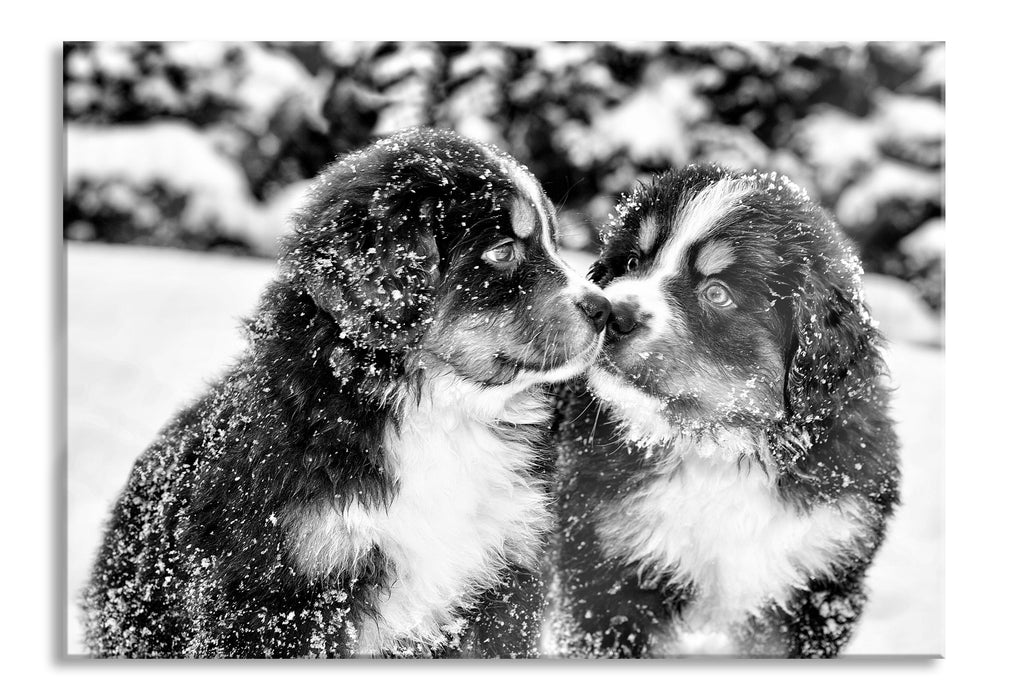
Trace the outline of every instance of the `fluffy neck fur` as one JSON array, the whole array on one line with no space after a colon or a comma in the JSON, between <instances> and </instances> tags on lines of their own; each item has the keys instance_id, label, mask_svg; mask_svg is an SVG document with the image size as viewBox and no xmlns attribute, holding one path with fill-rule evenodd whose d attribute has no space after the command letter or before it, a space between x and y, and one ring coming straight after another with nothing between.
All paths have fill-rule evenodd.
<instances>
[{"instance_id":1,"label":"fluffy neck fur","mask_svg":"<svg viewBox=\"0 0 1009 700\"><path fill-rule=\"evenodd\" d=\"M549 520L546 489L532 469L538 457L549 408L542 389L482 388L445 372L429 375L416 387L398 391L383 436L384 463L391 486L390 498L382 508L355 502L339 510L329 506L294 515L294 550L302 568L313 575L352 567L377 546L388 565L386 585L373 600L374 614L363 620L359 631L358 654L375 654L412 645L436 646L456 638L465 625L461 615L483 591L496 585L505 566L512 564L534 566Z\"/></svg>"},{"instance_id":2,"label":"fluffy neck fur","mask_svg":"<svg viewBox=\"0 0 1009 700\"><path fill-rule=\"evenodd\" d=\"M761 450L740 451L739 441L679 441L662 456L654 456L654 469L630 493L603 511L599 529L605 552L638 569L643 579L662 585L670 582L690 589L693 594L676 637L668 640L666 653L733 653L730 643L732 627L772 605L787 606L793 589L803 586L810 576L829 575L834 567L862 546L867 526L861 503L854 498L801 510L780 496L775 470L764 470L753 456Z\"/></svg>"}]
</instances>

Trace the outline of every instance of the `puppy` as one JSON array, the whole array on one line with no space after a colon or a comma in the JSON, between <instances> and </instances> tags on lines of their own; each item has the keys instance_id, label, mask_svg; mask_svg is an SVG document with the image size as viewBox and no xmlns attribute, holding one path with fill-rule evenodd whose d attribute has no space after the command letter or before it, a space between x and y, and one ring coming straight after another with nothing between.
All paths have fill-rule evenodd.
<instances>
[{"instance_id":1,"label":"puppy","mask_svg":"<svg viewBox=\"0 0 1009 700\"><path fill-rule=\"evenodd\" d=\"M866 600L862 582L898 497L898 450L888 406L878 334L862 297L859 262L827 214L786 178L770 174L741 175L708 165L665 174L632 193L618 206L604 235L604 249L590 276L604 288L613 308L603 354L583 385L567 392L560 422L557 644L560 653L581 656L660 656L710 653L763 656L834 657L848 640Z\"/></svg>"},{"instance_id":2,"label":"puppy","mask_svg":"<svg viewBox=\"0 0 1009 700\"><path fill-rule=\"evenodd\" d=\"M410 655L528 656L535 653L543 598L538 570L543 532L548 528L546 431L551 409L543 386L582 373L598 354L609 305L595 286L578 278L557 256L555 212L535 179L510 156L448 132L411 129L341 159L320 175L282 255L280 271L248 325L248 349L221 381L174 419L138 461L115 507L85 595L87 643L96 656L163 657L266 657Z\"/></svg>"}]
</instances>

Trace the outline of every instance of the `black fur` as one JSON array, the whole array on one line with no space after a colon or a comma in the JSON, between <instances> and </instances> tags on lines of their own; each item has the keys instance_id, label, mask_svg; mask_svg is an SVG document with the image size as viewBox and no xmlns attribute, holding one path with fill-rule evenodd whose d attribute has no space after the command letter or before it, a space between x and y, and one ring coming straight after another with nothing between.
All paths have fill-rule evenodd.
<instances>
[{"instance_id":1,"label":"black fur","mask_svg":"<svg viewBox=\"0 0 1009 700\"><path fill-rule=\"evenodd\" d=\"M564 308L545 313L539 304L552 304L566 277L544 251L538 234L524 244L522 265L503 271L481 264L481 253L498 239L513 239L508 210L521 194L499 154L449 132L411 130L339 160L321 174L285 248L279 276L264 293L259 309L248 323L249 348L228 373L192 406L178 415L138 460L114 509L84 597L87 643L93 655L140 657L256 657L353 656L356 630L395 579L386 554L377 546L351 569L306 575L291 557L291 506L342 510L353 504L379 509L396 497L397 487L383 451L383 433L399 419L391 391L423 380L426 369L422 345L459 376L483 386L508 383L527 363L546 368L567 361L561 350L543 344L543 324L580 324L587 336L595 335L588 322ZM474 591L479 603L463 612L469 622L457 647L386 649L384 653L525 656L535 654L542 597L540 579L513 563L499 590ZM475 349L451 340L453 331L478 321L498 334ZM539 425L502 426L502 439L536 443L544 437ZM546 464L529 464L529 471L542 474Z\"/></svg>"},{"instance_id":2,"label":"black fur","mask_svg":"<svg viewBox=\"0 0 1009 700\"><path fill-rule=\"evenodd\" d=\"M757 186L716 224L709 237L726 242L735 257L732 265L716 275L730 287L737 307L729 314L707 307L697 292L705 282L694 267L701 245L687 250L688 267L663 289L683 328L665 335L660 359L630 360L621 353L625 335L609 340L600 366L617 373L648 395L665 400L665 418L680 431L673 444L732 427L768 447L754 462L776 478L776 496L799 512L853 498L862 503L870 535L835 561L829 575L813 578L794 588L787 606L769 606L732 632L738 654L760 656L835 656L848 640L866 599L862 581L898 499L898 447L889 413L878 334L862 301L859 267L830 216L784 179L765 175L745 176L710 166L693 166L643 184L620 204L604 237L605 247L590 276L602 286L648 272L657 252L677 235L672 225L681 206L695 194L720 180L747 177ZM670 445L644 447L628 441L613 408L591 395L584 382L572 382L561 401L559 428L559 531L555 554L560 620L557 631L563 653L580 656L647 656L664 653L655 646L658 635L675 635L682 612L699 596L693 582L673 583L668 572L649 571L647 562L632 562L604 551L598 530L605 511L657 477L656 466ZM667 388L709 371L711 382L725 386L756 376L752 401L720 411L705 400L705 383L679 395ZM658 225L657 241L648 255L639 251L638 232L649 218ZM642 311L619 308L613 297L613 318Z\"/></svg>"}]
</instances>

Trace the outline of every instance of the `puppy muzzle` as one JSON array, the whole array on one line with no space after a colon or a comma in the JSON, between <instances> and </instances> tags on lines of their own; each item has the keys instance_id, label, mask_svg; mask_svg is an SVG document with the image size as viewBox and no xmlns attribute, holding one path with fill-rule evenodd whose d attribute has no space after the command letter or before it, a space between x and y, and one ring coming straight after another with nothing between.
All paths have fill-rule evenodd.
<instances>
[{"instance_id":1,"label":"puppy muzzle","mask_svg":"<svg viewBox=\"0 0 1009 700\"><path fill-rule=\"evenodd\" d=\"M636 302L628 300L622 300L612 304L607 325L607 340L611 342L630 334L640 325L640 308Z\"/></svg>"},{"instance_id":2,"label":"puppy muzzle","mask_svg":"<svg viewBox=\"0 0 1009 700\"><path fill-rule=\"evenodd\" d=\"M581 310L597 333L603 331L607 326L607 322L610 318L611 312L611 305L608 299L601 294L593 292L587 292L575 302L575 306Z\"/></svg>"}]
</instances>

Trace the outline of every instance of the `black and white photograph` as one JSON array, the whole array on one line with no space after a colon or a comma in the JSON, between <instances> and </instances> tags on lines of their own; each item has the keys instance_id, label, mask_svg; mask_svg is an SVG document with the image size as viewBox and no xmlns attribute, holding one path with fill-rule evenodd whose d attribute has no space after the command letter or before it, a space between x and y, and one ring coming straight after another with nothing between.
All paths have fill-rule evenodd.
<instances>
[{"instance_id":1,"label":"black and white photograph","mask_svg":"<svg viewBox=\"0 0 1009 700\"><path fill-rule=\"evenodd\" d=\"M656 659L670 666L699 659L935 659L945 656L946 43L939 41L101 41L62 42L62 255L66 302L65 569L63 654L72 659Z\"/></svg>"}]
</instances>

